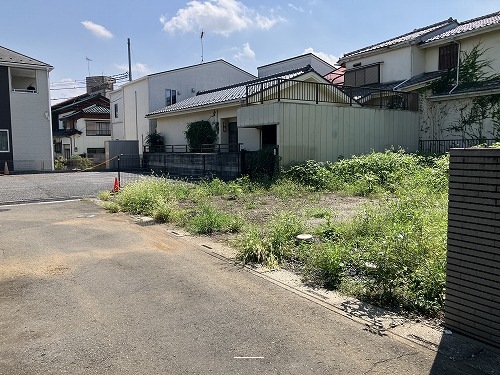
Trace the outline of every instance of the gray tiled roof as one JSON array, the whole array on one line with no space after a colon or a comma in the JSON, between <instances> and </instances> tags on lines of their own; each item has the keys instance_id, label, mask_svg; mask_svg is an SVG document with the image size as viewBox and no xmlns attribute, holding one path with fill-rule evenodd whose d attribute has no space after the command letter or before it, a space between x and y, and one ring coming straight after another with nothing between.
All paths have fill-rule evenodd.
<instances>
[{"instance_id":1,"label":"gray tiled roof","mask_svg":"<svg viewBox=\"0 0 500 375\"><path fill-rule=\"evenodd\" d=\"M458 26L452 29L439 34L429 39L425 40L425 42L429 42L446 38L453 37L487 27L500 24L500 12L494 13L466 21L460 22Z\"/></svg>"},{"instance_id":2,"label":"gray tiled roof","mask_svg":"<svg viewBox=\"0 0 500 375\"><path fill-rule=\"evenodd\" d=\"M492 91L496 91L496 92L500 91L500 79L497 79L484 82L479 82L475 84L469 85L460 85L453 90L452 95L457 95L471 93L478 93L485 92L489 93ZM448 92L444 93L438 93L432 96L440 97L444 95L451 96Z\"/></svg>"},{"instance_id":3,"label":"gray tiled roof","mask_svg":"<svg viewBox=\"0 0 500 375\"><path fill-rule=\"evenodd\" d=\"M358 55L375 50L389 47L404 43L412 42L417 41L427 35L437 31L441 28L449 27L454 24L458 24L456 20L450 18L450 19L433 24L422 28L416 29L410 32L388 40L357 50L344 54L340 59L340 60Z\"/></svg>"},{"instance_id":4,"label":"gray tiled roof","mask_svg":"<svg viewBox=\"0 0 500 375\"><path fill-rule=\"evenodd\" d=\"M90 106L82 109L78 111L74 111L59 117L59 120L67 119L73 117L78 116L83 117L83 115L109 115L110 113L110 108L98 104L94 104Z\"/></svg>"},{"instance_id":5,"label":"gray tiled roof","mask_svg":"<svg viewBox=\"0 0 500 375\"><path fill-rule=\"evenodd\" d=\"M11 50L4 47L0 46L0 65L6 64L10 64L32 66L37 66L45 68L52 68L52 66L48 64L19 53Z\"/></svg>"},{"instance_id":6,"label":"gray tiled roof","mask_svg":"<svg viewBox=\"0 0 500 375\"><path fill-rule=\"evenodd\" d=\"M292 79L313 70L310 66L299 69L281 73L277 75L270 76L233 85L206 91L200 92L195 96L176 103L156 111L147 114L146 116L150 116L167 113L185 110L193 108L213 105L221 103L227 103L244 100L246 97L246 87L249 85L260 82L264 83L269 82L276 78Z\"/></svg>"},{"instance_id":7,"label":"gray tiled roof","mask_svg":"<svg viewBox=\"0 0 500 375\"><path fill-rule=\"evenodd\" d=\"M403 81L400 85L397 85L397 90L403 90L408 87L435 80L443 75L444 71L434 71L432 72L428 72L417 75L412 77L408 80L407 81Z\"/></svg>"}]
</instances>

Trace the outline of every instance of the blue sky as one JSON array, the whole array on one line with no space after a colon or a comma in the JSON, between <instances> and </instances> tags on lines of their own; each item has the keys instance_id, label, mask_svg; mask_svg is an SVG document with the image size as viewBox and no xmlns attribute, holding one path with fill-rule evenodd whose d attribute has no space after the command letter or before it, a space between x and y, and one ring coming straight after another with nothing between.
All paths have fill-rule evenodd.
<instances>
[{"instance_id":1,"label":"blue sky","mask_svg":"<svg viewBox=\"0 0 500 375\"><path fill-rule=\"evenodd\" d=\"M132 60L132 74L134 79L148 74L201 63L202 57L202 46L200 35L203 29L203 58L205 62L221 58L253 74L257 73L256 67L312 51L326 60L333 62L344 53L361 48L451 17L463 21L500 10L500 2L496 0L423 0L416 1L372 0L341 1L335 0L276 0L272 1L248 0L204 0L190 1L168 0L145 0L141 2L125 0L78 1L70 0L2 0L0 16L0 45L55 66L50 76L53 102L81 94L84 90L81 83L87 75L116 75L128 71L127 38L131 38Z\"/></svg>"}]
</instances>

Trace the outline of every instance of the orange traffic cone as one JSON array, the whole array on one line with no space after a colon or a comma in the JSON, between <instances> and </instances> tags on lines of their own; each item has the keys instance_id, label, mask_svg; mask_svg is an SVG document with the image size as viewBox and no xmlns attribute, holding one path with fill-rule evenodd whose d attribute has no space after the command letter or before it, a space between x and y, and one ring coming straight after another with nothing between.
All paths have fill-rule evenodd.
<instances>
[{"instance_id":1,"label":"orange traffic cone","mask_svg":"<svg viewBox=\"0 0 500 375\"><path fill-rule=\"evenodd\" d=\"M120 190L119 181L118 183L118 178L115 178L113 190L113 192L116 192Z\"/></svg>"}]
</instances>

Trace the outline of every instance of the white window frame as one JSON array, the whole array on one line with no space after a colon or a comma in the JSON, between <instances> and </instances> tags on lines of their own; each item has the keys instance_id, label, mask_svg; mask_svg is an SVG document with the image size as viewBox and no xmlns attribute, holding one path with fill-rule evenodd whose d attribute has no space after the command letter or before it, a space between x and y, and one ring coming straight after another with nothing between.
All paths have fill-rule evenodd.
<instances>
[{"instance_id":1,"label":"white window frame","mask_svg":"<svg viewBox=\"0 0 500 375\"><path fill-rule=\"evenodd\" d=\"M22 68L10 68L9 75L10 83L12 92L35 94L39 93L38 92L38 80L37 73L36 69ZM23 81L30 86L34 84L33 89L28 89L28 86L18 87L14 87L13 80L15 76L24 77ZM23 71L28 72L28 71L34 73L34 77L22 75Z\"/></svg>"},{"instance_id":2,"label":"white window frame","mask_svg":"<svg viewBox=\"0 0 500 375\"><path fill-rule=\"evenodd\" d=\"M10 147L9 134L9 130L7 129L0 129L0 132L5 132L7 135L7 150L4 150L0 149L1 154L2 153L6 153L10 152Z\"/></svg>"},{"instance_id":3,"label":"white window frame","mask_svg":"<svg viewBox=\"0 0 500 375\"><path fill-rule=\"evenodd\" d=\"M177 91L174 89L167 89L169 88L165 89L165 106L169 106L175 104L177 101Z\"/></svg>"}]
</instances>

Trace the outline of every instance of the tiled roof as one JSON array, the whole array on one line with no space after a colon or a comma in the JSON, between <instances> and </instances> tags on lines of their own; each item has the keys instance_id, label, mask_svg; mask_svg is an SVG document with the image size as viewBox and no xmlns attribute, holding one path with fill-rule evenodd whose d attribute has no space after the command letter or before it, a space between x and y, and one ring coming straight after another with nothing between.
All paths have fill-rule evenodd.
<instances>
[{"instance_id":1,"label":"tiled roof","mask_svg":"<svg viewBox=\"0 0 500 375\"><path fill-rule=\"evenodd\" d=\"M500 12L494 13L459 23L457 27L439 34L429 39L425 40L426 43L442 39L451 37L455 37L459 35L477 30L494 25L500 25Z\"/></svg>"},{"instance_id":2,"label":"tiled roof","mask_svg":"<svg viewBox=\"0 0 500 375\"><path fill-rule=\"evenodd\" d=\"M93 100L98 100L104 102L108 102L109 104L109 99L105 97L99 93L94 93L90 94L83 94L74 98L69 99L61 103L56 104L51 107L53 112L63 113L69 110L82 107L82 105Z\"/></svg>"},{"instance_id":3,"label":"tiled roof","mask_svg":"<svg viewBox=\"0 0 500 375\"><path fill-rule=\"evenodd\" d=\"M440 77L441 77L444 72L445 71L432 71L434 72L429 72L420 74L410 78L409 80L404 81L400 84L395 87L398 90L402 90L409 87L434 80Z\"/></svg>"},{"instance_id":4,"label":"tiled roof","mask_svg":"<svg viewBox=\"0 0 500 375\"><path fill-rule=\"evenodd\" d=\"M46 68L52 68L52 66L50 65L22 54L0 46L0 65L6 64L10 64L32 66L36 66Z\"/></svg>"},{"instance_id":5,"label":"tiled roof","mask_svg":"<svg viewBox=\"0 0 500 375\"><path fill-rule=\"evenodd\" d=\"M200 92L195 96L176 103L159 110L147 114L146 116L151 116L166 113L185 110L193 108L207 106L227 102L239 101L246 98L246 87L249 85L261 82L265 83L277 78L292 79L309 72L315 71L309 66L303 68L285 72L279 74L245 82L206 91Z\"/></svg>"},{"instance_id":6,"label":"tiled roof","mask_svg":"<svg viewBox=\"0 0 500 375\"><path fill-rule=\"evenodd\" d=\"M444 95L452 97L452 96L456 95L472 93L477 93L495 91L497 92L500 91L500 79L492 80L471 85L460 85L453 90L452 94L449 94L449 92L442 93L438 93L432 96L437 96L441 97Z\"/></svg>"},{"instance_id":7,"label":"tiled roof","mask_svg":"<svg viewBox=\"0 0 500 375\"><path fill-rule=\"evenodd\" d=\"M83 109L81 112L85 114L102 114L106 115L107 113L109 116L110 112L110 108L97 104L95 104L91 106Z\"/></svg>"},{"instance_id":8,"label":"tiled roof","mask_svg":"<svg viewBox=\"0 0 500 375\"><path fill-rule=\"evenodd\" d=\"M110 108L98 104L94 104L90 106L80 110L71 112L59 117L59 120L62 120L74 117L83 117L87 115L110 115Z\"/></svg>"},{"instance_id":9,"label":"tiled roof","mask_svg":"<svg viewBox=\"0 0 500 375\"><path fill-rule=\"evenodd\" d=\"M413 30L413 31L399 36L376 44L354 51L344 54L340 59L341 62L343 59L351 57L375 50L389 47L404 43L413 42L418 40L426 36L426 35L437 31L441 28L449 27L454 24L458 24L456 20L450 18L450 19L421 28Z\"/></svg>"},{"instance_id":10,"label":"tiled roof","mask_svg":"<svg viewBox=\"0 0 500 375\"><path fill-rule=\"evenodd\" d=\"M55 129L57 130L53 130L53 136L56 137L66 137L71 136L77 134L82 134L82 132L76 129Z\"/></svg>"}]
</instances>

